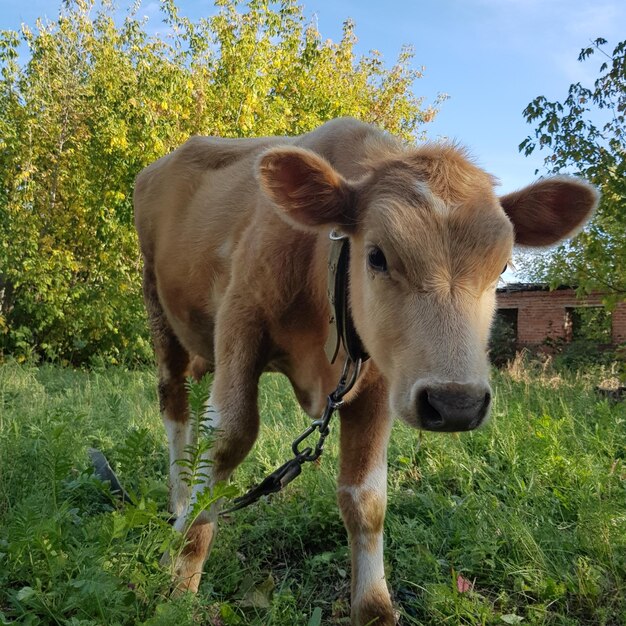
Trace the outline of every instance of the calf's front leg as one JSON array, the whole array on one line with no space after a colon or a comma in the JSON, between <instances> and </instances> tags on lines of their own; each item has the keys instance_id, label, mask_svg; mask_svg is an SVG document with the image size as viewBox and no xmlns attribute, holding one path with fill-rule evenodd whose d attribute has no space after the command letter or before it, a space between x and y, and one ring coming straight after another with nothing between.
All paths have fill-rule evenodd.
<instances>
[{"instance_id":1,"label":"calf's front leg","mask_svg":"<svg viewBox=\"0 0 626 626\"><path fill-rule=\"evenodd\" d=\"M352 582L351 617L353 626L364 626L371 623L377 626L391 626L396 623L385 578L383 558L383 528L386 506L387 482L387 447L391 425L391 421L386 403L387 396L383 383L378 382L363 390L355 400L341 409L341 453L338 487L338 500L341 512L350 540L352 560Z\"/></svg>"},{"instance_id":2,"label":"calf's front leg","mask_svg":"<svg viewBox=\"0 0 626 626\"><path fill-rule=\"evenodd\" d=\"M175 556L172 563L174 580L177 592L188 591L196 592L200 582L202 570L216 535L220 501L215 503L192 519L194 504L201 493L207 489L212 489L218 481L227 481L234 470L246 457L258 435L259 417L257 405L258 383L261 370L259 351L263 336L253 310L249 311L243 306L236 307L231 304L218 319L216 338L216 369L211 395L205 414L205 423L215 429L215 440L212 447L202 457L210 464L200 483L193 486L191 498L186 510L177 520L174 527L185 536L186 543L181 552Z\"/></svg>"}]
</instances>

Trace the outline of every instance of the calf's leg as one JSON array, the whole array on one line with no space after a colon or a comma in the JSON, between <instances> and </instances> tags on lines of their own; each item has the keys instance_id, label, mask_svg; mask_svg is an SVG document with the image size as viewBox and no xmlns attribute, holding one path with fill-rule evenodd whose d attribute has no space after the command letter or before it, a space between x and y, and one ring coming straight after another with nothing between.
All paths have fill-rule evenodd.
<instances>
[{"instance_id":1,"label":"calf's leg","mask_svg":"<svg viewBox=\"0 0 626 626\"><path fill-rule=\"evenodd\" d=\"M161 415L167 433L169 446L169 511L179 517L185 510L189 497L188 485L181 479L182 468L177 462L185 457L190 435L189 413L185 381L189 360L189 354L180 343L170 325L160 303L156 285L156 278L151 266L145 265L143 280L143 290L158 366L158 390Z\"/></svg>"},{"instance_id":2,"label":"calf's leg","mask_svg":"<svg viewBox=\"0 0 626 626\"><path fill-rule=\"evenodd\" d=\"M341 512L350 540L352 559L352 585L351 616L353 626L364 626L371 623L377 626L392 626L395 621L390 597L385 580L383 557L383 526L386 507L387 451L391 422L386 404L387 396L383 383L376 383L361 392L353 402L341 409L340 470L338 485L338 500Z\"/></svg>"},{"instance_id":3,"label":"calf's leg","mask_svg":"<svg viewBox=\"0 0 626 626\"><path fill-rule=\"evenodd\" d=\"M259 419L257 403L258 381L262 368L260 357L263 334L253 312L236 306L236 302L225 303L216 325L216 369L211 395L205 415L206 424L216 429L213 447L204 454L205 458L210 464L205 477L200 484L194 485L187 511L176 520L175 528L185 535L186 542L181 552L173 559L173 573L177 591L197 591L200 581L203 566L215 538L220 502L215 504L192 519L192 508L198 497L205 489L212 489L217 482L228 480L234 470L248 454L258 435Z\"/></svg>"}]
</instances>

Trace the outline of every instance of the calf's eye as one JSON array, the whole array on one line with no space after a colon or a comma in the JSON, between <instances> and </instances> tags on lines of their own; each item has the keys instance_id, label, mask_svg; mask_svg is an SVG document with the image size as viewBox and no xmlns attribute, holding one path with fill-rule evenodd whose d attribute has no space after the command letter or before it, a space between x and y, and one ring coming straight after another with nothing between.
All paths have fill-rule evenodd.
<instances>
[{"instance_id":1,"label":"calf's eye","mask_svg":"<svg viewBox=\"0 0 626 626\"><path fill-rule=\"evenodd\" d=\"M377 247L374 247L369 250L368 255L368 264L371 269L378 272L387 272L387 261L383 252Z\"/></svg>"}]
</instances>

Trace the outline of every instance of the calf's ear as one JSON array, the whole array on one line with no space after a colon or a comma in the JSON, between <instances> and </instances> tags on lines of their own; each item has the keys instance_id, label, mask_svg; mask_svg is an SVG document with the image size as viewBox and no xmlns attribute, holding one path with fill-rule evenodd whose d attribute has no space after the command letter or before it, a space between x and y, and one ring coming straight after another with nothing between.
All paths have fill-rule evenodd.
<instances>
[{"instance_id":1,"label":"calf's ear","mask_svg":"<svg viewBox=\"0 0 626 626\"><path fill-rule=\"evenodd\" d=\"M316 230L322 227L336 226L345 232L353 232L355 225L355 193L350 184L323 158L311 151L302 148L285 146L270 149L261 156L258 165L258 176L262 190L274 203L282 217L297 227Z\"/></svg>"},{"instance_id":2,"label":"calf's ear","mask_svg":"<svg viewBox=\"0 0 626 626\"><path fill-rule=\"evenodd\" d=\"M588 184L573 178L556 177L541 180L520 190L501 197L499 201L515 227L515 243L527 246L548 246L576 233L587 221L597 206L599 195L595 188Z\"/></svg>"}]
</instances>

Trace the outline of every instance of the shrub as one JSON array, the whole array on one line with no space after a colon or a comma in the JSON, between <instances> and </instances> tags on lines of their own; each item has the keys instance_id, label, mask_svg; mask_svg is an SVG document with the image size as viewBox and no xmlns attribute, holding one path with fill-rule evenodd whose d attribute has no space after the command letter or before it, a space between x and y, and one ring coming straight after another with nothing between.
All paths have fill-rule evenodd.
<instances>
[{"instance_id":1,"label":"shrub","mask_svg":"<svg viewBox=\"0 0 626 626\"><path fill-rule=\"evenodd\" d=\"M502 367L508 362L515 357L516 351L516 332L514 327L501 315L496 315L491 329L490 342L490 358L492 363L498 367Z\"/></svg>"},{"instance_id":2,"label":"shrub","mask_svg":"<svg viewBox=\"0 0 626 626\"><path fill-rule=\"evenodd\" d=\"M168 38L152 35L136 14L136 2L120 25L111 2L96 6L93 0L67 1L56 23L38 22L35 29L0 33L0 352L25 358L34 354L82 364L94 354L111 362L123 358L144 359L151 355L140 290L140 261L133 223L132 190L136 173L196 133L234 137L269 134L300 134L336 116L352 115L407 138L414 138L420 126L436 114L411 92L412 82L421 75L409 67L412 51L403 49L395 65L387 70L377 52L357 59L353 24L346 22L340 42L323 40L314 25L305 21L302 7L294 0L273 4L257 1L220 0L214 16L194 22L180 16L173 0L160 3ZM19 46L28 47L27 62L19 64Z\"/></svg>"}]
</instances>

